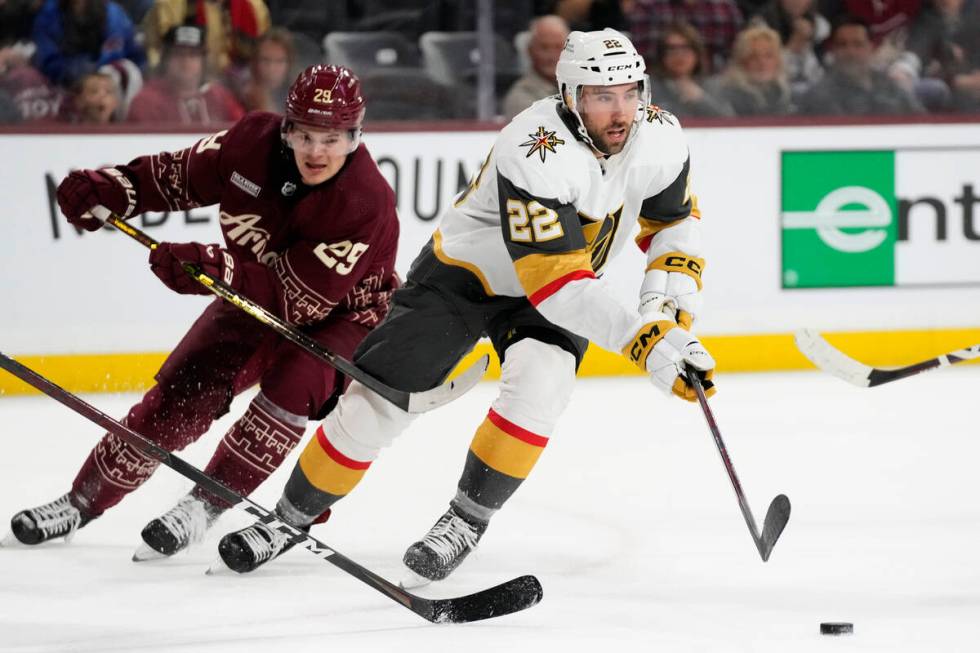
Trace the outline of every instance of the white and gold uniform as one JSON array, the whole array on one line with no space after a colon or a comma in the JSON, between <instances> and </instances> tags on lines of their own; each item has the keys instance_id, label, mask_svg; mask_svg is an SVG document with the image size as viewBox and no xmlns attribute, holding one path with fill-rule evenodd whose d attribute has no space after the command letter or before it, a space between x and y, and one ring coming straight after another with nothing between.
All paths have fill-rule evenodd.
<instances>
[{"instance_id":1,"label":"white and gold uniform","mask_svg":"<svg viewBox=\"0 0 980 653\"><path fill-rule=\"evenodd\" d=\"M700 281L701 261L700 214L690 188L689 155L681 128L675 116L654 106L640 106L640 115L622 153L603 159L596 158L593 149L575 137L566 111L556 96L540 100L519 115L503 130L476 178L447 211L434 238L435 253L442 262L466 268L479 278L487 295L525 296L548 320L607 349L619 352L642 326L637 310L620 305L597 278L605 264L625 247L636 220L642 228L636 242L646 251L649 267L685 272Z\"/></svg>"},{"instance_id":2,"label":"white and gold uniform","mask_svg":"<svg viewBox=\"0 0 980 653\"><path fill-rule=\"evenodd\" d=\"M512 496L537 462L571 396L577 367L589 341L625 355L649 374L655 385L690 399L694 392L681 380L682 368L699 370L707 379L714 364L695 337L677 324L696 310L702 265L697 202L690 190L688 150L679 124L673 115L640 101L623 148L615 155L599 157L576 107L583 86L617 86L625 94L645 91L644 61L624 36L612 30L571 34L559 61L558 77L566 94L538 101L503 129L478 174L444 214L434 237L416 259L402 288L395 292L387 319L366 337L353 358L359 367L388 385L413 392L436 386L483 335L489 337L502 362L499 394L473 437L451 508L425 537L408 549L404 562L419 577L439 580L451 572L475 545L493 514ZM412 417L354 381L305 448L276 509L280 517L296 525L308 524L357 485L381 450L409 425ZM638 308L621 304L598 277L606 263L626 246L636 220L641 225L637 242L649 258Z\"/></svg>"}]
</instances>

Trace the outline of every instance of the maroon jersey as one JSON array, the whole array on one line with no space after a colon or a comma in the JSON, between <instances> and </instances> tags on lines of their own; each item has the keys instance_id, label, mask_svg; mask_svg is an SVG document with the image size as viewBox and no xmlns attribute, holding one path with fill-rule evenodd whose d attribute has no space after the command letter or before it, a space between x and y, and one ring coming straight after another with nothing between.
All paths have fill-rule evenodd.
<instances>
[{"instance_id":1,"label":"maroon jersey","mask_svg":"<svg viewBox=\"0 0 980 653\"><path fill-rule=\"evenodd\" d=\"M136 186L136 205L132 214L148 211L176 211L218 203L225 245L244 265L243 293L291 324L305 325L323 320L329 314L373 328L385 315L390 294L397 283L394 270L399 230L393 193L363 143L351 154L336 176L315 187L303 185L291 150L283 144L280 133L281 116L270 113L250 113L229 129L213 135L184 150L140 157L119 168Z\"/></svg>"}]
</instances>

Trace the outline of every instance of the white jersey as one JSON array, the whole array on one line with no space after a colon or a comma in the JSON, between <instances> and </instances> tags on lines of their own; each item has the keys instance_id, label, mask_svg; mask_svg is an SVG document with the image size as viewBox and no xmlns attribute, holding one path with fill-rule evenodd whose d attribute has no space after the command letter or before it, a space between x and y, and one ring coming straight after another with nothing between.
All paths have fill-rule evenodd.
<instances>
[{"instance_id":1,"label":"white jersey","mask_svg":"<svg viewBox=\"0 0 980 653\"><path fill-rule=\"evenodd\" d=\"M479 278L487 295L525 296L550 321L613 351L620 351L642 325L638 312L619 303L596 276L610 259L618 254L630 239L633 221L640 220L641 230L637 242L652 261L674 252L697 258L701 253L696 199L690 194L688 149L676 117L652 105L640 108L641 116L621 153L599 160L591 147L574 136L572 118L556 96L538 101L519 115L501 131L491 152L471 184L444 213L434 237L435 254L445 263L466 268Z\"/></svg>"}]
</instances>

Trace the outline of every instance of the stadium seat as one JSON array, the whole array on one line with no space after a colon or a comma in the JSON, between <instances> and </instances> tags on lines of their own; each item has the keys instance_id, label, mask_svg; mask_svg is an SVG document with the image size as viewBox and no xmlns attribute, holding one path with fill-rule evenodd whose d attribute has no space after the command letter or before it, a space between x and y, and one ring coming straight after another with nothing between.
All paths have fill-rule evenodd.
<instances>
[{"instance_id":1,"label":"stadium seat","mask_svg":"<svg viewBox=\"0 0 980 653\"><path fill-rule=\"evenodd\" d=\"M417 46L400 33L388 31L366 32L343 32L335 31L326 35L324 41L327 63L347 66L359 74L366 73L369 69L377 67L388 68L416 68L420 66L421 56Z\"/></svg>"},{"instance_id":2,"label":"stadium seat","mask_svg":"<svg viewBox=\"0 0 980 653\"><path fill-rule=\"evenodd\" d=\"M531 64L530 57L528 53L528 47L531 37L531 32L526 30L515 34L513 41L513 45L517 56L519 71L523 75L531 70Z\"/></svg>"},{"instance_id":3,"label":"stadium seat","mask_svg":"<svg viewBox=\"0 0 980 653\"><path fill-rule=\"evenodd\" d=\"M303 69L311 65L325 62L323 52L318 42L307 34L302 32L291 32L296 59L297 67Z\"/></svg>"},{"instance_id":4,"label":"stadium seat","mask_svg":"<svg viewBox=\"0 0 980 653\"><path fill-rule=\"evenodd\" d=\"M472 117L473 109L464 106L467 96L458 93L452 88L434 81L422 69L398 68L373 68L360 75L367 108L366 117L368 121L383 120L437 120Z\"/></svg>"},{"instance_id":5,"label":"stadium seat","mask_svg":"<svg viewBox=\"0 0 980 653\"><path fill-rule=\"evenodd\" d=\"M451 85L463 83L471 83L475 80L480 57L476 32L445 32L432 31L422 34L419 41L425 67L432 78L438 82ZM513 46L501 37L497 36L495 40L494 65L496 76L511 79L516 78L518 71L517 57Z\"/></svg>"}]
</instances>

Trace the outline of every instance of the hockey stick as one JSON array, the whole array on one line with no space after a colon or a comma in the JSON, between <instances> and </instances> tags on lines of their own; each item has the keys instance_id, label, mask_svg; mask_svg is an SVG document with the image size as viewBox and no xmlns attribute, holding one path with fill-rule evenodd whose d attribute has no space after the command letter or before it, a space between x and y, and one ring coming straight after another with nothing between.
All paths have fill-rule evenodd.
<instances>
[{"instance_id":1,"label":"hockey stick","mask_svg":"<svg viewBox=\"0 0 980 653\"><path fill-rule=\"evenodd\" d=\"M350 559L308 534L278 519L275 514L249 499L240 495L180 458L156 445L121 423L30 369L0 352L0 367L123 440L146 455L155 459L232 505L238 505L251 515L282 533L290 536L291 540L422 617L433 623L459 623L475 621L508 614L529 608L538 603L543 595L542 587L534 576L526 575L466 596L444 599L427 599L409 593Z\"/></svg>"},{"instance_id":2,"label":"hockey stick","mask_svg":"<svg viewBox=\"0 0 980 653\"><path fill-rule=\"evenodd\" d=\"M905 366L893 368L876 368L861 363L847 356L828 342L815 330L804 329L795 332L795 341L798 349L820 369L859 387L873 387L908 377L913 375L980 357L980 344L941 355L931 359Z\"/></svg>"},{"instance_id":3,"label":"hockey stick","mask_svg":"<svg viewBox=\"0 0 980 653\"><path fill-rule=\"evenodd\" d=\"M401 409L411 413L422 413L450 402L467 392L474 385L481 380L489 364L489 357L485 355L458 377L432 389L420 392L408 392L391 388L344 358L327 350L307 334L292 327L219 280L203 272L198 265L183 262L184 270L213 293L247 313L285 338L349 377L359 382ZM92 211L98 218L150 249L155 249L159 243L152 237L100 206Z\"/></svg>"},{"instance_id":4,"label":"hockey stick","mask_svg":"<svg viewBox=\"0 0 980 653\"><path fill-rule=\"evenodd\" d=\"M767 561L790 516L791 507L788 496L781 494L774 498L769 507L764 521L761 536L722 438L716 422L708 404L700 377L691 367L687 374L697 394L697 398L737 497L742 514L763 562Z\"/></svg>"}]
</instances>

